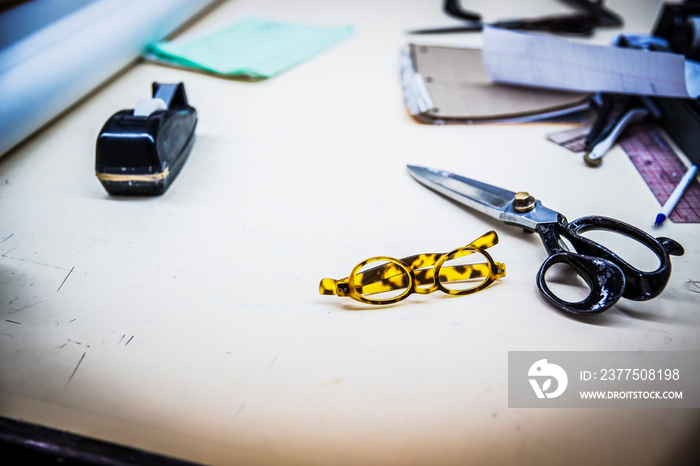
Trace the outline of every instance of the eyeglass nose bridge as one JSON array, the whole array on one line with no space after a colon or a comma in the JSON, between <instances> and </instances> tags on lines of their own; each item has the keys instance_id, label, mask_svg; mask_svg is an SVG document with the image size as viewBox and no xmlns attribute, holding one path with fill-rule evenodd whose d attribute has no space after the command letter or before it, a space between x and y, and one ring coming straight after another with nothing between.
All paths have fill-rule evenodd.
<instances>
[{"instance_id":1,"label":"eyeglass nose bridge","mask_svg":"<svg viewBox=\"0 0 700 466\"><path fill-rule=\"evenodd\" d=\"M414 287L414 292L418 294L429 294L433 293L438 290L438 286L435 273L435 264L431 264L430 267L421 271L420 280L417 278Z\"/></svg>"}]
</instances>

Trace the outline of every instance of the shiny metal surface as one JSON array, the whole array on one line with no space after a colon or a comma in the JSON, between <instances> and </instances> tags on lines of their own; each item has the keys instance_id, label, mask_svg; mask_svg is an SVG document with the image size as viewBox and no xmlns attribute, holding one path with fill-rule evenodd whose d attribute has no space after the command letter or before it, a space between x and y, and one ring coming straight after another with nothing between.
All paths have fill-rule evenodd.
<instances>
[{"instance_id":1,"label":"shiny metal surface","mask_svg":"<svg viewBox=\"0 0 700 466\"><path fill-rule=\"evenodd\" d=\"M535 230L538 224L547 223L557 223L558 213L542 205L540 201L536 201L534 208L526 213L518 213L513 206L516 193L446 171L423 167L408 165L408 170L412 177L425 186L447 197L506 223L516 225L531 231Z\"/></svg>"}]
</instances>

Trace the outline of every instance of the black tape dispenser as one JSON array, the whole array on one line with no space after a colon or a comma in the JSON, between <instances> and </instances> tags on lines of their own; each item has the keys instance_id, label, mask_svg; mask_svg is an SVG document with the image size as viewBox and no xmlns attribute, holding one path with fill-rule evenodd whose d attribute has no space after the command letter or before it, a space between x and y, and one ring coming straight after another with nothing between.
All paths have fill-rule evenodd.
<instances>
[{"instance_id":1,"label":"black tape dispenser","mask_svg":"<svg viewBox=\"0 0 700 466\"><path fill-rule=\"evenodd\" d=\"M152 83L152 98L139 100L134 109L118 111L105 123L97 139L95 168L97 177L108 192L114 195L159 195L166 191L181 169L192 148L197 120L197 111L188 104L183 83L168 84Z\"/></svg>"}]
</instances>

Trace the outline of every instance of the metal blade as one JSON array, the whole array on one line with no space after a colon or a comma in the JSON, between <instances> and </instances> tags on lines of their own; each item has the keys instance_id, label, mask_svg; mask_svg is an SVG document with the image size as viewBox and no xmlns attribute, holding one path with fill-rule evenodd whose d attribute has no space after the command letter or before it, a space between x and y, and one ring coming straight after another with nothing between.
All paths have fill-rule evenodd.
<instances>
[{"instance_id":1,"label":"metal blade","mask_svg":"<svg viewBox=\"0 0 700 466\"><path fill-rule=\"evenodd\" d=\"M472 32L478 32L482 31L483 27L483 23L480 21L471 21L461 26L447 27L443 27L429 28L409 31L409 34L447 34L451 33Z\"/></svg>"},{"instance_id":2,"label":"metal blade","mask_svg":"<svg viewBox=\"0 0 700 466\"><path fill-rule=\"evenodd\" d=\"M537 200L534 209L524 213L516 212L513 207L513 203L516 193L452 173L446 171L408 165L408 170L412 177L422 184L453 200L506 223L520 226L529 230L534 230L539 223L555 223L558 217L558 213L543 206Z\"/></svg>"}]
</instances>

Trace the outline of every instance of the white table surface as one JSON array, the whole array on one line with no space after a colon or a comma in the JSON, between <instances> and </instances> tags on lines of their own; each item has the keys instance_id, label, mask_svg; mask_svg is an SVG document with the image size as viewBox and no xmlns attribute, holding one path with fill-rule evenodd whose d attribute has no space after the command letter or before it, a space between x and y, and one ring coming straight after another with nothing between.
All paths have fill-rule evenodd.
<instances>
[{"instance_id":1,"label":"white table surface","mask_svg":"<svg viewBox=\"0 0 700 466\"><path fill-rule=\"evenodd\" d=\"M527 190L570 219L593 214L615 217L648 230L659 204L620 147L613 148L599 170L586 167L579 157L545 139L557 125L428 126L414 123L404 108L397 64L400 48L407 43L479 44L480 35L406 36L406 29L456 24L440 11L441 1L230 0L196 22L186 33L223 25L243 13L320 25L354 25L353 37L271 80L255 83L230 80L142 62L125 71L0 160L0 414L191 461L220 464L674 464L693 450L700 426L698 410L634 409L508 409L507 351L700 350L700 294L691 291L687 279L698 279L699 225L666 223L660 233L684 244L686 255L673 258L673 276L661 297L648 302L621 301L609 312L589 320L569 318L547 304L537 291L534 277L546 254L538 238L456 206L420 186L406 173L406 163L436 166L514 190ZM95 139L106 118L149 94L151 82L183 82L200 117L194 149L178 178L162 197L110 198L94 175ZM400 257L422 252L447 251L467 243L493 228L502 238L492 255L507 264L507 277L485 291L467 297L413 296L397 305L378 308L317 293L321 277L344 278L358 261L378 254ZM465 1L488 20L568 11L565 3L546 0L511 2L506 16L501 2ZM660 1L606 2L626 19L625 32L650 32ZM620 29L600 31L589 41L606 44Z\"/></svg>"}]
</instances>

